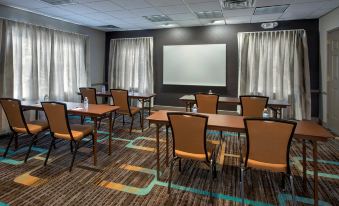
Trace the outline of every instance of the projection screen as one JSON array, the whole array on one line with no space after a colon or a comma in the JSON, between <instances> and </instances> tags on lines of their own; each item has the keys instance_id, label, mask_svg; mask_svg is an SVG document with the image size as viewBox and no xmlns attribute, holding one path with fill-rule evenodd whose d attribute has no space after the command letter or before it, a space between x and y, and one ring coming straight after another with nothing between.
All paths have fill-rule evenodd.
<instances>
[{"instance_id":1,"label":"projection screen","mask_svg":"<svg viewBox=\"0 0 339 206\"><path fill-rule=\"evenodd\" d=\"M167 45L163 47L163 84L168 85L184 85L207 86L226 86L226 44L204 44L202 45Z\"/></svg>"}]
</instances>

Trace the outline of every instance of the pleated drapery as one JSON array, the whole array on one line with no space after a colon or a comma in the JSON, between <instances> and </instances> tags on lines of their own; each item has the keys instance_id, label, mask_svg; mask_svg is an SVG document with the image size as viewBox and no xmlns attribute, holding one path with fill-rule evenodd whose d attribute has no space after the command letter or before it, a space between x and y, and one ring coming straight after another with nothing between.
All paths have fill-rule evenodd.
<instances>
[{"instance_id":1,"label":"pleated drapery","mask_svg":"<svg viewBox=\"0 0 339 206\"><path fill-rule=\"evenodd\" d=\"M132 89L137 92L144 93L154 93L153 61L153 37L142 37L140 38L134 38L112 39L110 43L109 66L109 75L108 79L110 88L116 88L130 90Z\"/></svg>"},{"instance_id":2,"label":"pleated drapery","mask_svg":"<svg viewBox=\"0 0 339 206\"><path fill-rule=\"evenodd\" d=\"M39 26L7 20L0 19L0 97L9 97L27 100L43 100L44 96L48 95L50 99L64 101L79 101L80 99L76 93L79 87L90 85L88 60L86 55L87 37L79 34L69 33L55 30Z\"/></svg>"},{"instance_id":3,"label":"pleated drapery","mask_svg":"<svg viewBox=\"0 0 339 206\"><path fill-rule=\"evenodd\" d=\"M269 96L270 99L281 100L286 100L292 105L287 109L286 118L293 118L298 120L307 119L311 119L311 101L310 78L307 39L306 30L283 30L279 31L251 32L238 33L239 70L238 95L255 94Z\"/></svg>"}]
</instances>

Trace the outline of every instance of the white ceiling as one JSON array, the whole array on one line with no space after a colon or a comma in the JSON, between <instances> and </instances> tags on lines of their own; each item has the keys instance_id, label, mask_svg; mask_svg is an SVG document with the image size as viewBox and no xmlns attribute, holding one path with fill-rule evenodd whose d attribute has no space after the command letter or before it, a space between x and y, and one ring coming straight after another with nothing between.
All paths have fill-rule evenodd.
<instances>
[{"instance_id":1,"label":"white ceiling","mask_svg":"<svg viewBox=\"0 0 339 206\"><path fill-rule=\"evenodd\" d=\"M165 14L174 20L166 23L172 23L174 27L182 27L208 25L213 20L219 19L198 19L194 12L222 10L218 0L74 0L78 3L69 5L54 6L39 0L0 0L0 4L22 9L74 23L95 28L104 25L114 25L121 28L120 30L133 30L163 28L164 22L150 22L142 16L158 15ZM318 18L339 6L339 0L254 0L254 8L231 10L223 10L224 18L218 20L226 19L226 24L256 23L261 22L284 20L307 19ZM290 4L283 14L253 15L255 7L271 6L276 5Z\"/></svg>"}]
</instances>

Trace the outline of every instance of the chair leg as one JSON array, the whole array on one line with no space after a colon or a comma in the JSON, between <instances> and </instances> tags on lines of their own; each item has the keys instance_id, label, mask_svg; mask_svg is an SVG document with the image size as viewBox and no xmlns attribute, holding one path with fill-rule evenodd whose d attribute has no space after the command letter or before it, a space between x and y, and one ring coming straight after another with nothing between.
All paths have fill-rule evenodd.
<instances>
[{"instance_id":1,"label":"chair leg","mask_svg":"<svg viewBox=\"0 0 339 206\"><path fill-rule=\"evenodd\" d=\"M101 120L100 118L98 125L98 129L100 129L101 125Z\"/></svg>"},{"instance_id":2,"label":"chair leg","mask_svg":"<svg viewBox=\"0 0 339 206\"><path fill-rule=\"evenodd\" d=\"M293 205L297 205L295 195L295 191L293 177L291 174L289 176L291 188L292 194Z\"/></svg>"},{"instance_id":3,"label":"chair leg","mask_svg":"<svg viewBox=\"0 0 339 206\"><path fill-rule=\"evenodd\" d=\"M183 171L182 170L181 165L181 158L179 158L179 172Z\"/></svg>"},{"instance_id":4,"label":"chair leg","mask_svg":"<svg viewBox=\"0 0 339 206\"><path fill-rule=\"evenodd\" d=\"M116 116L117 115L115 111L113 120L112 125L112 130L114 127Z\"/></svg>"},{"instance_id":5,"label":"chair leg","mask_svg":"<svg viewBox=\"0 0 339 206\"><path fill-rule=\"evenodd\" d=\"M14 133L12 133L10 140L7 147L3 156L5 158L6 157L11 144L14 138L15 135L16 137L16 134Z\"/></svg>"},{"instance_id":6,"label":"chair leg","mask_svg":"<svg viewBox=\"0 0 339 206\"><path fill-rule=\"evenodd\" d=\"M223 131L220 131L220 145L222 143L223 137Z\"/></svg>"},{"instance_id":7,"label":"chair leg","mask_svg":"<svg viewBox=\"0 0 339 206\"><path fill-rule=\"evenodd\" d=\"M125 123L125 118L124 117L126 116L122 115L123 117L123 126Z\"/></svg>"},{"instance_id":8,"label":"chair leg","mask_svg":"<svg viewBox=\"0 0 339 206\"><path fill-rule=\"evenodd\" d=\"M210 183L209 187L210 193L210 201L212 202L213 199L212 198L213 181L214 177L213 173L215 172L213 172L214 162L212 158L210 161Z\"/></svg>"},{"instance_id":9,"label":"chair leg","mask_svg":"<svg viewBox=\"0 0 339 206\"><path fill-rule=\"evenodd\" d=\"M139 112L140 118L140 126L142 130L143 127L142 122L142 118L141 111Z\"/></svg>"},{"instance_id":10,"label":"chair leg","mask_svg":"<svg viewBox=\"0 0 339 206\"><path fill-rule=\"evenodd\" d=\"M241 202L243 206L244 204L244 174L245 170L241 165L241 169L240 184L240 188L241 186L240 190L242 202Z\"/></svg>"},{"instance_id":11,"label":"chair leg","mask_svg":"<svg viewBox=\"0 0 339 206\"><path fill-rule=\"evenodd\" d=\"M169 176L168 189L168 194L171 195L171 184L172 178L173 168L174 164L177 159L177 157L174 157L171 162L170 165L170 172Z\"/></svg>"},{"instance_id":12,"label":"chair leg","mask_svg":"<svg viewBox=\"0 0 339 206\"><path fill-rule=\"evenodd\" d=\"M50 145L46 158L44 164L44 166L46 166L48 161L49 156L52 149L52 145L53 146L55 142L55 138L52 134L52 138L53 138Z\"/></svg>"},{"instance_id":13,"label":"chair leg","mask_svg":"<svg viewBox=\"0 0 339 206\"><path fill-rule=\"evenodd\" d=\"M73 153L73 143L74 142L70 141L70 145L71 153Z\"/></svg>"},{"instance_id":14,"label":"chair leg","mask_svg":"<svg viewBox=\"0 0 339 206\"><path fill-rule=\"evenodd\" d=\"M81 116L80 118L80 122L82 126L84 124L85 116Z\"/></svg>"},{"instance_id":15,"label":"chair leg","mask_svg":"<svg viewBox=\"0 0 339 206\"><path fill-rule=\"evenodd\" d=\"M282 185L280 185L284 192L286 190L285 183L285 176L286 178L285 173L282 173L281 182L280 184Z\"/></svg>"},{"instance_id":16,"label":"chair leg","mask_svg":"<svg viewBox=\"0 0 339 206\"><path fill-rule=\"evenodd\" d=\"M24 162L26 163L29 157L29 155L31 151L31 149L33 145L36 141L37 139L37 135L33 135L32 138L30 145L26 154Z\"/></svg>"},{"instance_id":17,"label":"chair leg","mask_svg":"<svg viewBox=\"0 0 339 206\"><path fill-rule=\"evenodd\" d=\"M131 123L130 128L130 134L131 134L133 126L134 120L134 116L133 114Z\"/></svg>"},{"instance_id":18,"label":"chair leg","mask_svg":"<svg viewBox=\"0 0 339 206\"><path fill-rule=\"evenodd\" d=\"M18 135L15 135L15 150L19 149L18 148L18 144L19 146L18 141Z\"/></svg>"},{"instance_id":19,"label":"chair leg","mask_svg":"<svg viewBox=\"0 0 339 206\"><path fill-rule=\"evenodd\" d=\"M238 142L239 146L240 160L240 166L243 162L242 149L242 145L240 133L236 133L238 134Z\"/></svg>"},{"instance_id":20,"label":"chair leg","mask_svg":"<svg viewBox=\"0 0 339 206\"><path fill-rule=\"evenodd\" d=\"M72 169L75 159L79 145L79 141L78 140L75 144L75 151L74 151L72 160L71 165L69 171L70 173L72 170Z\"/></svg>"}]
</instances>

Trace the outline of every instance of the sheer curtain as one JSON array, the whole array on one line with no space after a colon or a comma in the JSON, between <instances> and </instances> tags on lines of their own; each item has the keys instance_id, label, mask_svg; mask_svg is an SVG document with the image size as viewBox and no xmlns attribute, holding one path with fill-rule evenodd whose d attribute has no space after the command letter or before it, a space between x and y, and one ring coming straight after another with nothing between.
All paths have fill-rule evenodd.
<instances>
[{"instance_id":1,"label":"sheer curtain","mask_svg":"<svg viewBox=\"0 0 339 206\"><path fill-rule=\"evenodd\" d=\"M242 33L238 33L239 70L238 95L251 94L269 95L270 99L283 100L287 100L291 105L286 114L288 118L293 118L298 120L305 119L311 119L311 103L310 82L309 65L307 41L306 30L284 30L280 31L273 31Z\"/></svg>"},{"instance_id":2,"label":"sheer curtain","mask_svg":"<svg viewBox=\"0 0 339 206\"><path fill-rule=\"evenodd\" d=\"M42 100L45 95L49 95L51 99L65 101L79 101L80 97L76 93L79 87L91 85L88 77L89 71L88 60L86 55L87 37L82 35L64 32L33 25L7 20L0 19L0 43L1 47L0 60L0 97L10 97L29 100Z\"/></svg>"},{"instance_id":3,"label":"sheer curtain","mask_svg":"<svg viewBox=\"0 0 339 206\"><path fill-rule=\"evenodd\" d=\"M144 93L154 93L153 62L153 37L143 37L141 38L132 38L116 39L112 39L110 43L109 66L109 87L112 88L128 89L133 89L139 92Z\"/></svg>"}]
</instances>

